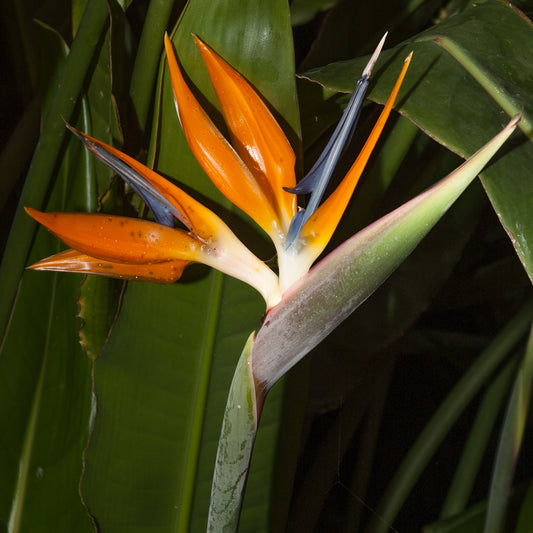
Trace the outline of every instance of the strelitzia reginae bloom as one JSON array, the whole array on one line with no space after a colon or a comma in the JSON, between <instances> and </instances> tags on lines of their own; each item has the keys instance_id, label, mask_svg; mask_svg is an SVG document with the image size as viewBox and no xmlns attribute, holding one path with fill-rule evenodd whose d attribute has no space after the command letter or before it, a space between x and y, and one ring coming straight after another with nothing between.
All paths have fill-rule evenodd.
<instances>
[{"instance_id":1,"label":"strelitzia reginae bloom","mask_svg":"<svg viewBox=\"0 0 533 533\"><path fill-rule=\"evenodd\" d=\"M321 204L322 196L340 155L356 124L372 69L383 45L385 36L371 58L329 143L307 176L296 185L294 151L282 130L265 103L245 79L214 51L195 36L196 43L206 66L230 134L231 143L222 135L198 102L182 76L170 39L165 35L165 47L178 117L192 152L216 187L234 204L250 216L271 238L277 252L279 271L277 275L244 245L218 216L175 185L134 159L109 145L69 127L84 143L87 149L116 172L141 197L153 214L155 221L103 214L45 213L28 208L26 212L72 248L31 265L32 269L88 273L119 278L170 284L179 279L185 267L192 262L204 263L251 285L261 293L269 309L279 302L284 291L307 272L326 246L337 226L390 113L412 56L406 59L395 85L369 137L353 165L334 192ZM296 194L311 194L307 208L297 210ZM176 219L184 228L174 228Z\"/></svg>"}]
</instances>

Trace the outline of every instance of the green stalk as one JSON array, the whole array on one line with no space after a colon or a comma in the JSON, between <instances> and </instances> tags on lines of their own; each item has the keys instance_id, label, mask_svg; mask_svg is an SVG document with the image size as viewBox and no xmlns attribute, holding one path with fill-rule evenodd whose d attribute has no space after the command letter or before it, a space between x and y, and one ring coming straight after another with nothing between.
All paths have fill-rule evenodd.
<instances>
[{"instance_id":1,"label":"green stalk","mask_svg":"<svg viewBox=\"0 0 533 533\"><path fill-rule=\"evenodd\" d=\"M133 69L130 87L130 94L137 117L139 127L144 131L152 101L155 81L163 46L163 39L175 0L152 0L149 5L145 20Z\"/></svg>"},{"instance_id":2,"label":"green stalk","mask_svg":"<svg viewBox=\"0 0 533 533\"><path fill-rule=\"evenodd\" d=\"M254 379L252 375L250 358L255 336L253 333L249 338L240 357L231 385L224 415L222 428L218 446L213 479L207 529L208 533L232 533L237 531L249 467L261 409L264 399L264 393L256 391Z\"/></svg>"},{"instance_id":3,"label":"green stalk","mask_svg":"<svg viewBox=\"0 0 533 533\"><path fill-rule=\"evenodd\" d=\"M64 67L61 79L51 103L48 113L44 120L41 136L33 157L10 233L0 271L0 335L5 331L18 287L20 277L23 271L29 250L32 244L36 223L28 217L22 208L26 206L41 208L44 204L66 131L62 118L69 120L75 110L81 90L92 60L98 49L98 45L108 17L107 3L103 0L91 0L87 4L79 30L72 44L71 50Z\"/></svg>"},{"instance_id":4,"label":"green stalk","mask_svg":"<svg viewBox=\"0 0 533 533\"><path fill-rule=\"evenodd\" d=\"M441 520L463 512L467 506L483 457L488 442L505 396L508 392L517 366L517 358L513 357L506 365L486 391L480 404L473 424L456 470L440 515Z\"/></svg>"},{"instance_id":5,"label":"green stalk","mask_svg":"<svg viewBox=\"0 0 533 533\"><path fill-rule=\"evenodd\" d=\"M388 487L384 496L377 509L374 520L370 523L367 531L374 533L387 533L396 516L422 472L452 426L486 381L527 332L533 315L533 301L529 301L519 312L500 332L465 373L435 413L415 442L401 464Z\"/></svg>"},{"instance_id":6,"label":"green stalk","mask_svg":"<svg viewBox=\"0 0 533 533\"><path fill-rule=\"evenodd\" d=\"M516 377L505 415L503 426L501 430L497 453L493 469L485 522L484 533L499 533L502 529L504 521L517 459L521 446L530 402L533 373L533 329L520 367Z\"/></svg>"}]
</instances>

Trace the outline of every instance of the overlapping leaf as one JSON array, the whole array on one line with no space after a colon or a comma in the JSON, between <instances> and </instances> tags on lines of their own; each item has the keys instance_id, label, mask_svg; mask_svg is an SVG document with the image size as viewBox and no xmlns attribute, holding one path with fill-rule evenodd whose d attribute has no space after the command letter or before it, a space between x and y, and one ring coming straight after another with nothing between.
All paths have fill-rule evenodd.
<instances>
[{"instance_id":1,"label":"overlapping leaf","mask_svg":"<svg viewBox=\"0 0 533 533\"><path fill-rule=\"evenodd\" d=\"M258 296L238 282L201 268L192 269L178 285L167 287L129 285L124 298L121 313L105 348L95 366L95 385L98 404L94 430L86 456L86 469L81 489L87 504L103 530L131 531L204 531L216 448L229 383L244 342L251 330L258 327L263 305ZM190 33L196 33L249 79L267 100L296 131L298 122L295 94L288 7L284 2L234 2L197 0L189 2L173 40L179 58L193 85L203 94L212 95L212 89ZM163 62L161 98L156 104L154 144L158 171L191 188L199 201L209 197L221 202L220 197L191 154L180 128L165 68ZM257 466L252 466L249 496L242 519L243 530L260 531L267 527L278 402L274 394L265 410L263 444L258 443ZM211 204L239 233L243 223L230 214L227 202L222 207Z\"/></svg>"},{"instance_id":2,"label":"overlapping leaf","mask_svg":"<svg viewBox=\"0 0 533 533\"><path fill-rule=\"evenodd\" d=\"M400 111L431 136L465 158L499 129L507 121L511 110L524 108L524 127L527 131L533 115L533 94L530 81L533 71L533 59L520 51L533 45L533 28L529 20L507 3L496 0L490 0L481 4L474 4L461 13L384 53L376 71L376 84L369 95L380 102L384 100L394 72L409 50L415 50L409 77L399 97ZM533 255L529 243L533 237L529 198L533 195L533 146L525 135L512 143L483 174L483 184L529 276L533 278ZM355 60L336 63L306 72L305 77L318 82L332 90L350 91L364 61ZM439 45L443 38L456 44L468 60L462 64ZM498 103L494 98L495 92L501 96ZM491 93L487 92L487 84L493 87ZM506 109L502 109L502 100L508 104Z\"/></svg>"}]
</instances>

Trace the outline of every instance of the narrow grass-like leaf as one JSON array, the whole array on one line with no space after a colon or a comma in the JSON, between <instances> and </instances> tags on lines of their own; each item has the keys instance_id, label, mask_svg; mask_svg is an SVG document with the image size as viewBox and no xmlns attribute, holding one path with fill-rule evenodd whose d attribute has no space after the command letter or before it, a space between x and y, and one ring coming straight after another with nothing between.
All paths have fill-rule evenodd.
<instances>
[{"instance_id":1,"label":"narrow grass-like leaf","mask_svg":"<svg viewBox=\"0 0 533 533\"><path fill-rule=\"evenodd\" d=\"M131 79L130 90L131 99L137 116L138 125L142 131L145 128L151 103L153 102L156 78L162 50L162 37L167 29L171 12L176 2L172 0L150 1L146 15L136 57Z\"/></svg>"},{"instance_id":2,"label":"narrow grass-like leaf","mask_svg":"<svg viewBox=\"0 0 533 533\"><path fill-rule=\"evenodd\" d=\"M0 409L0 426L9 430L2 433L1 441L0 468L2 475L0 486L0 519L10 533L58 531L66 533L73 530L83 532L92 531L92 526L79 497L78 486L82 468L81 456L88 437L91 409L91 373L90 362L79 345L77 333L80 323L76 316L76 298L80 279L76 277L62 277L54 274L44 276L28 271L23 274L7 332L0 347L0 374L2 378ZM72 205L73 199L66 196L69 186L80 165L80 146L73 141L64 156L48 206L52 209L65 209ZM59 242L41 228L33 244L30 258L37 259L53 250L59 251Z\"/></svg>"},{"instance_id":3,"label":"narrow grass-like leaf","mask_svg":"<svg viewBox=\"0 0 533 533\"><path fill-rule=\"evenodd\" d=\"M531 529L533 522L533 482L530 482L530 484L522 503L521 509L516 526L515 533L528 533Z\"/></svg>"},{"instance_id":4,"label":"narrow grass-like leaf","mask_svg":"<svg viewBox=\"0 0 533 533\"><path fill-rule=\"evenodd\" d=\"M64 124L61 117L69 119L74 110L83 84L105 25L108 13L105 1L95 0L88 3L80 29L73 43L63 71L63 75L44 121L39 143L33 158L20 199L19 208L15 217L0 270L0 333L5 330L17 289L19 277L24 269L36 224L27 217L22 207L26 205L42 208L65 134Z\"/></svg>"},{"instance_id":5,"label":"narrow grass-like leaf","mask_svg":"<svg viewBox=\"0 0 533 533\"><path fill-rule=\"evenodd\" d=\"M529 328L533 311L533 302L529 301L498 334L465 373L431 418L409 451L390 483L376 511L375 519L370 523L366 531L370 533L386 533L393 523L397 513L413 487L420 474L458 417L472 400L486 381L526 334Z\"/></svg>"},{"instance_id":6,"label":"narrow grass-like leaf","mask_svg":"<svg viewBox=\"0 0 533 533\"><path fill-rule=\"evenodd\" d=\"M462 453L461 458L456 470L440 515L442 519L456 515L464 511L468 503L488 442L505 396L509 390L513 377L516 372L516 361L511 360L498 375L487 389L480 403L477 414Z\"/></svg>"},{"instance_id":7,"label":"narrow grass-like leaf","mask_svg":"<svg viewBox=\"0 0 533 533\"><path fill-rule=\"evenodd\" d=\"M484 533L499 533L502 529L516 463L522 442L526 420L528 415L533 379L533 329L525 351L523 359L515 379L513 388L509 400L500 436L496 458L493 468L490 491L488 499Z\"/></svg>"}]
</instances>

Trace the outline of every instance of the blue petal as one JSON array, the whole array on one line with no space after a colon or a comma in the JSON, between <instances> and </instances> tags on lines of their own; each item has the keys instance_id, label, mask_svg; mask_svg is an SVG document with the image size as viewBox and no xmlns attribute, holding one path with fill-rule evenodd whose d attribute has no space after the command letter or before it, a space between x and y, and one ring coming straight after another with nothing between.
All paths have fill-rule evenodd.
<instances>
[{"instance_id":1,"label":"blue petal","mask_svg":"<svg viewBox=\"0 0 533 533\"><path fill-rule=\"evenodd\" d=\"M311 194L307 207L298 211L292 219L285 245L288 249L298 237L303 226L319 206L327 186L344 149L350 142L356 127L369 83L369 79L372 68L378 57L385 40L385 34L364 70L362 77L358 81L348 104L342 116L325 148L309 172L294 188L284 190L296 194Z\"/></svg>"},{"instance_id":2,"label":"blue petal","mask_svg":"<svg viewBox=\"0 0 533 533\"><path fill-rule=\"evenodd\" d=\"M148 207L152 213L157 223L170 227L174 227L174 216L183 222L182 215L158 190L136 171L117 157L110 153L103 147L92 142L81 135L67 124L67 127L79 138L80 138L88 150L117 174L138 194Z\"/></svg>"},{"instance_id":3,"label":"blue petal","mask_svg":"<svg viewBox=\"0 0 533 533\"><path fill-rule=\"evenodd\" d=\"M336 164L343 150L350 141L357 124L360 114L361 108L369 82L366 76L359 80L347 106L344 111L339 122L334 131L325 148L311 169L303 179L293 188L285 188L286 191L298 194L305 194L313 192L320 187L320 182L324 180L326 175L330 178Z\"/></svg>"}]
</instances>

